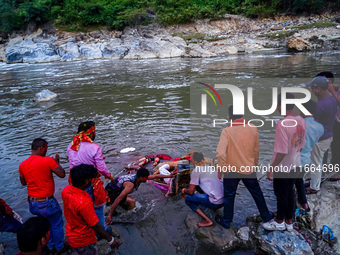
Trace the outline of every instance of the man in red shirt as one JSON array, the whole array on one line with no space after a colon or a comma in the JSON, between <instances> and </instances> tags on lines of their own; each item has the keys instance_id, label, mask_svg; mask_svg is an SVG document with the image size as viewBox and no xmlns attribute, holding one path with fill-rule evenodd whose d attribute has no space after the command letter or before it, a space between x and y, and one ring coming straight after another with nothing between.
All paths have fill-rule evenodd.
<instances>
[{"instance_id":1,"label":"man in red shirt","mask_svg":"<svg viewBox=\"0 0 340 255\"><path fill-rule=\"evenodd\" d=\"M96 177L98 172L94 166L82 164L75 167L70 171L71 180L72 184L65 187L62 192L62 197L64 204L64 209L65 217L67 222L66 227L66 233L70 246L74 248L79 255L97 255L97 249L96 245L97 239L95 234L96 232L109 242L110 248L119 248L119 243L114 238L105 231L103 226L99 222L98 216L96 215L92 199L89 194L84 190L91 185L92 179Z\"/></svg>"},{"instance_id":2,"label":"man in red shirt","mask_svg":"<svg viewBox=\"0 0 340 255\"><path fill-rule=\"evenodd\" d=\"M38 138L32 142L32 149L31 156L20 164L19 169L20 180L23 186L27 186L29 209L32 214L36 215L40 215L48 219L51 225L51 237L47 247L51 250L55 248L59 254L69 247L64 246L64 237L63 224L62 211L57 201L53 196L55 189L53 173L62 178L65 178L65 171L59 164L59 155L56 153L54 158L46 156L48 144L44 139Z\"/></svg>"},{"instance_id":3,"label":"man in red shirt","mask_svg":"<svg viewBox=\"0 0 340 255\"><path fill-rule=\"evenodd\" d=\"M22 226L19 231L17 235L17 239L19 250L22 251L16 255L39 255L43 254L43 250L47 245L49 241L50 237L50 224L48 220L41 216L33 217L27 220Z\"/></svg>"}]
</instances>

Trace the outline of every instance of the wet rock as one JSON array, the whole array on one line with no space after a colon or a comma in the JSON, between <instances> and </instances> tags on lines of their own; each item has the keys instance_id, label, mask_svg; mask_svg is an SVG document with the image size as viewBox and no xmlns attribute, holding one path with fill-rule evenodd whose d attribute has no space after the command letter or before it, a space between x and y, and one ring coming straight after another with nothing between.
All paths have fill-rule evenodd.
<instances>
[{"instance_id":1,"label":"wet rock","mask_svg":"<svg viewBox=\"0 0 340 255\"><path fill-rule=\"evenodd\" d=\"M314 254L309 245L302 235L297 232L292 233L288 231L266 231L260 226L258 230L258 235L255 235L259 242L259 249L267 254L290 255L296 254L297 255L310 255Z\"/></svg>"},{"instance_id":2,"label":"wet rock","mask_svg":"<svg viewBox=\"0 0 340 255\"><path fill-rule=\"evenodd\" d=\"M51 100L57 97L57 96L58 95L53 92L47 89L46 89L36 94L33 100L33 101L38 102L42 102Z\"/></svg>"},{"instance_id":3,"label":"wet rock","mask_svg":"<svg viewBox=\"0 0 340 255\"><path fill-rule=\"evenodd\" d=\"M69 61L74 60L80 57L80 52L77 44L76 44L72 42L68 42L68 43L60 45L58 48L57 52L61 58L62 61Z\"/></svg>"},{"instance_id":4,"label":"wet rock","mask_svg":"<svg viewBox=\"0 0 340 255\"><path fill-rule=\"evenodd\" d=\"M321 190L317 194L308 196L308 202L311 209L310 215L311 225L312 230L318 232L322 229L323 225L329 226L332 230L335 237L340 237L340 224L339 220L340 200L340 181L336 182L323 182ZM339 242L335 244L334 249L340 254L340 246Z\"/></svg>"},{"instance_id":5,"label":"wet rock","mask_svg":"<svg viewBox=\"0 0 340 255\"><path fill-rule=\"evenodd\" d=\"M12 40L11 40L5 51L7 63L28 62L48 62L53 61L60 60L60 58L50 46L48 43L35 43L30 40L18 41L14 43L10 44Z\"/></svg>"},{"instance_id":6,"label":"wet rock","mask_svg":"<svg viewBox=\"0 0 340 255\"><path fill-rule=\"evenodd\" d=\"M32 40L36 38L41 35L42 35L43 32L42 29L39 28L37 31L25 37L25 40Z\"/></svg>"},{"instance_id":7,"label":"wet rock","mask_svg":"<svg viewBox=\"0 0 340 255\"><path fill-rule=\"evenodd\" d=\"M6 46L4 45L0 45L0 61L6 61L6 56L5 52Z\"/></svg>"},{"instance_id":8,"label":"wet rock","mask_svg":"<svg viewBox=\"0 0 340 255\"><path fill-rule=\"evenodd\" d=\"M197 224L201 220L199 216L195 214L189 214L185 220L186 225L195 235L198 240L203 244L209 247L213 247L221 252L232 250L240 246L241 242L237 237L234 228L226 229L223 228L217 224L215 224L209 227L201 228L198 227Z\"/></svg>"},{"instance_id":9,"label":"wet rock","mask_svg":"<svg viewBox=\"0 0 340 255\"><path fill-rule=\"evenodd\" d=\"M185 57L200 58L215 57L216 55L216 54L206 50L201 47L200 45L196 44L191 44L190 46L186 47L184 55L181 55Z\"/></svg>"},{"instance_id":10,"label":"wet rock","mask_svg":"<svg viewBox=\"0 0 340 255\"><path fill-rule=\"evenodd\" d=\"M87 59L98 59L103 57L102 54L102 48L103 50L105 46L103 44L99 43L95 44L96 43L87 43L89 44L84 43L79 45L79 50L81 57L83 57Z\"/></svg>"},{"instance_id":11,"label":"wet rock","mask_svg":"<svg viewBox=\"0 0 340 255\"><path fill-rule=\"evenodd\" d=\"M79 34L75 35L74 39L75 39L76 42L83 41L84 39L84 34Z\"/></svg>"},{"instance_id":12,"label":"wet rock","mask_svg":"<svg viewBox=\"0 0 340 255\"><path fill-rule=\"evenodd\" d=\"M238 228L237 235L241 240L247 241L249 240L249 236L250 228L245 226L246 227L241 227L239 230Z\"/></svg>"},{"instance_id":13,"label":"wet rock","mask_svg":"<svg viewBox=\"0 0 340 255\"><path fill-rule=\"evenodd\" d=\"M230 54L236 54L240 51L239 50L238 48L234 46L229 46L231 47L226 47L226 51Z\"/></svg>"},{"instance_id":14,"label":"wet rock","mask_svg":"<svg viewBox=\"0 0 340 255\"><path fill-rule=\"evenodd\" d=\"M93 38L97 39L101 37L102 35L103 34L99 31L94 31L90 32L87 34Z\"/></svg>"},{"instance_id":15,"label":"wet rock","mask_svg":"<svg viewBox=\"0 0 340 255\"><path fill-rule=\"evenodd\" d=\"M104 49L102 50L102 54L104 58L121 59L125 57L128 53L130 49L128 46L122 45L120 43L120 39L118 42L118 40L116 41L112 41L104 46Z\"/></svg>"},{"instance_id":16,"label":"wet rock","mask_svg":"<svg viewBox=\"0 0 340 255\"><path fill-rule=\"evenodd\" d=\"M301 38L292 38L288 41L287 45L289 50L294 51L300 51L298 52L304 51L308 51L313 49L313 47L311 43Z\"/></svg>"}]
</instances>

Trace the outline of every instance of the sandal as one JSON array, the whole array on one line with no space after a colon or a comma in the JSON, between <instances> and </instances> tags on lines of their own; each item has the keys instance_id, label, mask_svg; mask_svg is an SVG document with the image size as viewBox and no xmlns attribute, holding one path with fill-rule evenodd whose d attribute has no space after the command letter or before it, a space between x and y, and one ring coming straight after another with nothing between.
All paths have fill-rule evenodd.
<instances>
[{"instance_id":1,"label":"sandal","mask_svg":"<svg viewBox=\"0 0 340 255\"><path fill-rule=\"evenodd\" d=\"M312 189L309 187L305 189L305 191L306 195L315 194L316 194L320 191Z\"/></svg>"}]
</instances>

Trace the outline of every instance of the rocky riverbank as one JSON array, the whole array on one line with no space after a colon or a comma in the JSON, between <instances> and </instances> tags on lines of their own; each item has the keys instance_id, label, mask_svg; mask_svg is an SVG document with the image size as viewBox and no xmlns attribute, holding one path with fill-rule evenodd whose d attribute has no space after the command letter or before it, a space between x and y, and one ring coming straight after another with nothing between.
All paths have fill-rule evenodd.
<instances>
[{"instance_id":1,"label":"rocky riverbank","mask_svg":"<svg viewBox=\"0 0 340 255\"><path fill-rule=\"evenodd\" d=\"M194 233L196 237L203 245L208 246L221 253L239 248L248 249L256 252L256 254L278 254L282 255L293 254L305 254L328 255L340 253L340 246L338 242L334 246L322 240L320 232L324 224L329 226L332 230L335 237L339 237L340 231L339 217L340 203L340 181L336 182L328 182L324 183L319 194L308 196L308 201L311 209L310 213L297 218L295 225L297 230L291 233L287 231L275 231L271 232L264 230L261 226L261 218L257 215L252 215L247 218L247 225L237 229L234 226L227 230L224 229L217 224L206 228L198 228L197 223L201 220L195 213L189 214L185 221L188 228ZM214 218L215 213L210 210L206 213L212 218ZM223 214L222 209L216 213Z\"/></svg>"},{"instance_id":2,"label":"rocky riverbank","mask_svg":"<svg viewBox=\"0 0 340 255\"><path fill-rule=\"evenodd\" d=\"M126 28L123 32L102 30L85 33L76 33L61 31L48 24L36 31L27 31L10 35L2 34L0 38L0 60L9 63L27 62L31 63L57 61L69 61L85 59L138 59L184 57L214 57L242 53L252 53L257 51L276 50L306 51L319 49L324 50L337 50L340 46L340 15L334 14L326 14L318 16L300 17L283 16L269 19L249 19L242 16L226 14L224 19L218 20L199 20L191 24L179 25L166 28L158 24L154 24L132 28Z\"/></svg>"}]
</instances>

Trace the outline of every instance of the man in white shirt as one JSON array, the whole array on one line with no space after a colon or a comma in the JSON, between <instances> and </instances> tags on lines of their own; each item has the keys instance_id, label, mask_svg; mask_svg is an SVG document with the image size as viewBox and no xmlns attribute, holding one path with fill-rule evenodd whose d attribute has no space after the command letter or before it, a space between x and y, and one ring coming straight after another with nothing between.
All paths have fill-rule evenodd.
<instances>
[{"instance_id":1,"label":"man in white shirt","mask_svg":"<svg viewBox=\"0 0 340 255\"><path fill-rule=\"evenodd\" d=\"M192 163L193 161L195 168L192 172L190 184L188 189L183 189L182 192L184 196L186 204L194 211L204 219L198 223L198 227L204 227L211 226L213 223L211 219L205 214L200 207L201 206L208 208L215 209L221 208L223 206L224 198L223 184L221 180L217 177L217 170L210 166L206 166L202 153L196 152L193 155ZM203 194L197 193L194 194L196 186L200 187L204 193Z\"/></svg>"}]
</instances>

